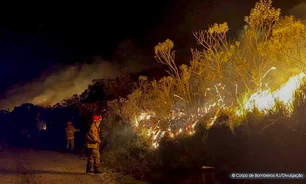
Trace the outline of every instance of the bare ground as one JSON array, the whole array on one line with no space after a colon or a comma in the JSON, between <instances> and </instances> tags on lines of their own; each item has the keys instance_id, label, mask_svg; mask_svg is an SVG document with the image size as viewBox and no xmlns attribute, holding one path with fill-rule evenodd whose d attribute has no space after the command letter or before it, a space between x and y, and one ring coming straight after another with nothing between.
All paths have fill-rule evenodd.
<instances>
[{"instance_id":1,"label":"bare ground","mask_svg":"<svg viewBox=\"0 0 306 184\"><path fill-rule=\"evenodd\" d=\"M10 148L0 152L0 176L1 184L63 184L71 183L76 184L113 184L134 183L143 184L144 182L137 181L127 176L124 176L120 174L111 172L107 169L103 167L103 173L98 175L92 174L85 174L85 170L86 160L80 160L78 156L70 154L66 154L57 152L36 150L16 148Z\"/></svg>"}]
</instances>

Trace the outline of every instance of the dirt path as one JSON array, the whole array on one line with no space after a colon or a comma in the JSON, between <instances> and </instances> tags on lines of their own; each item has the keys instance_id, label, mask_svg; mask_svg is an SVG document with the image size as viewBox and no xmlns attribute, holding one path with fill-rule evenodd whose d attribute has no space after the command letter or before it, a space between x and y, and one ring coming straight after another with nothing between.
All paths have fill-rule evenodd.
<instances>
[{"instance_id":1,"label":"dirt path","mask_svg":"<svg viewBox=\"0 0 306 184\"><path fill-rule=\"evenodd\" d=\"M85 160L81 160L76 156L74 155L48 151L39 151L28 149L21 149L13 148L8 150L0 152L0 179L2 184L60 184L64 183L85 184L99 184L139 183L143 183L133 180L132 178L109 172L108 170L104 169L104 173L98 175L90 174L85 174Z\"/></svg>"}]
</instances>

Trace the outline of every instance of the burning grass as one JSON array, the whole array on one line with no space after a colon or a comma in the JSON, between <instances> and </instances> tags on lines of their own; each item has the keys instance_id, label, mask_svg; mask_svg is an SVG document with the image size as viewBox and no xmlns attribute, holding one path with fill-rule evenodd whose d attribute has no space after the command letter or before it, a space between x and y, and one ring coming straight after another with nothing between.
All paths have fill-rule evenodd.
<instances>
[{"instance_id":1,"label":"burning grass","mask_svg":"<svg viewBox=\"0 0 306 184\"><path fill-rule=\"evenodd\" d=\"M133 130L129 128L130 134L130 138L124 138L125 141L120 143L116 149L112 148L107 148L102 159L106 165L116 168L116 171L127 173L136 177L152 181L160 181L169 179L172 182L182 179L181 177L191 177L198 174L198 169L203 165L210 165L219 168L224 166L228 167L230 171L253 172L293 172L299 172L306 171L304 154L306 150L304 143L306 140L306 127L304 115L306 108L306 102L304 96L306 89L305 85L302 85L299 91L295 93L295 100L291 106L293 110L289 116L283 113L288 111L287 106L283 102L277 101L274 110L267 111L264 115L260 109L255 108L244 116L240 125L232 124L228 119L230 116L226 110L219 112L220 116L217 118L214 126L207 128L206 119L201 119L195 127L195 132L192 136L182 133L174 137L165 135L159 142L158 149L154 149L150 146L151 138L147 136L133 136ZM168 175L163 175L163 173L176 173L176 180L171 180ZM119 138L125 135L122 133L118 133ZM177 173L181 173L179 177Z\"/></svg>"},{"instance_id":2,"label":"burning grass","mask_svg":"<svg viewBox=\"0 0 306 184\"><path fill-rule=\"evenodd\" d=\"M306 171L306 167L302 163L306 161L304 155L306 148L303 144L306 140L306 129L304 117L306 109L305 71L306 61L306 32L305 25L297 19L291 16L280 16L280 9L273 8L271 0L260 0L251 11L249 16L245 18L246 23L244 32L240 40L227 39L228 23L211 25L208 30L195 33L196 41L203 49L192 49L192 59L189 66L185 65L176 67L175 60L174 44L169 39L155 47L156 58L158 62L168 66L168 76L158 81L149 81L146 77L140 76L136 90L127 97L109 102L109 107L131 127L141 141L136 147L141 147L144 152L131 156L131 151L127 151L125 159L138 160L146 160L146 162L138 163L136 168L141 170L142 176L159 171L158 173L168 173L172 171L191 171L204 165L212 165L218 167L226 165L233 170L246 172L281 172ZM133 166L121 166L121 171L126 171Z\"/></svg>"},{"instance_id":3,"label":"burning grass","mask_svg":"<svg viewBox=\"0 0 306 184\"><path fill-rule=\"evenodd\" d=\"M160 43L155 47L156 58L158 62L169 67L169 76L165 77L158 81L150 81L145 77L141 76L136 90L125 99L115 100L109 103L109 107L125 121L131 124L139 135L150 140L152 148L157 148L163 138L168 137L174 139L183 135L191 136L196 133L196 127L200 124L205 124L205 128L210 128L226 113L228 124L232 129L245 120L249 113L257 113L263 117L270 113L280 111L278 103L283 107L281 112L290 117L293 111L294 95L303 83L305 59L304 53L305 49L306 33L305 25L294 17L280 16L280 9L272 8L272 1L266 0L260 0L245 19L246 23L244 32L240 40L234 40L227 38L228 27L227 23L213 25L207 30L194 33L198 44L203 47L202 50L192 49L192 59L190 66L184 65L177 67L175 63L175 52L171 49L175 46L171 40ZM264 14L268 16L263 19Z\"/></svg>"}]
</instances>

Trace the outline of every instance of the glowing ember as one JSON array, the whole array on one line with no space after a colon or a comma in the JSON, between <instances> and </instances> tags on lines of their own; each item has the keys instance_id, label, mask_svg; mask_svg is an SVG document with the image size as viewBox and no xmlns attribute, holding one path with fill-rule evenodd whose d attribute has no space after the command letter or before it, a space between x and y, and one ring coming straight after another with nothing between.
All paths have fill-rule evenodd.
<instances>
[{"instance_id":1,"label":"glowing ember","mask_svg":"<svg viewBox=\"0 0 306 184\"><path fill-rule=\"evenodd\" d=\"M288 110L289 114L293 110L291 105L294 99L294 94L297 89L299 89L302 83L302 80L305 76L304 72L291 78L277 90L273 91L270 90L267 84L265 91L261 83L260 88L254 94L248 95L249 97L241 108L229 106L224 102L225 96L221 94L226 90L225 86L220 83L214 86L214 88L208 88L207 91L215 90L217 98L213 101L208 102L203 106L198 108L196 113L189 116L187 116L185 112L179 109L176 109L171 112L171 116L169 118L169 122L173 121L178 122L174 124L176 128L170 128L171 126L164 130L158 126L152 127L150 122L151 118L155 116L155 113L152 112L148 113L142 112L139 116L135 118L135 126L138 128L146 129L144 135L148 136L152 141L152 147L156 149L159 145L159 141L166 135L168 135L172 138L185 134L186 135L192 135L196 132L194 129L198 122L200 118L205 116L210 113L214 113L214 115L210 120L208 127L213 126L218 118L220 109L230 108L235 109L239 109L234 111L237 116L242 116L249 112L252 112L256 107L260 112L265 113L269 110L275 110L276 101L282 102ZM274 66L267 71L262 79L271 71L276 69ZM174 96L178 98L183 99L177 95ZM236 84L236 94L238 87ZM180 125L181 126L176 126L177 123ZM184 122L191 122L189 123L182 123Z\"/></svg>"},{"instance_id":2,"label":"glowing ember","mask_svg":"<svg viewBox=\"0 0 306 184\"><path fill-rule=\"evenodd\" d=\"M156 148L160 145L156 142L155 142L151 145L155 148Z\"/></svg>"}]
</instances>

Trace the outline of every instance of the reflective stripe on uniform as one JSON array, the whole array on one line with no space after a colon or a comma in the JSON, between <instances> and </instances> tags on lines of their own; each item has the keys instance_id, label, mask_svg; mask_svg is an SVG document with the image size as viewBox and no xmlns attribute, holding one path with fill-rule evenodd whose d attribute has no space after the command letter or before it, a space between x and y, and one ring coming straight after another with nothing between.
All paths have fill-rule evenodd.
<instances>
[{"instance_id":1,"label":"reflective stripe on uniform","mask_svg":"<svg viewBox=\"0 0 306 184\"><path fill-rule=\"evenodd\" d=\"M87 148L94 149L98 149L99 145L98 147L98 144L87 144L89 143L85 144L86 149Z\"/></svg>"}]
</instances>

